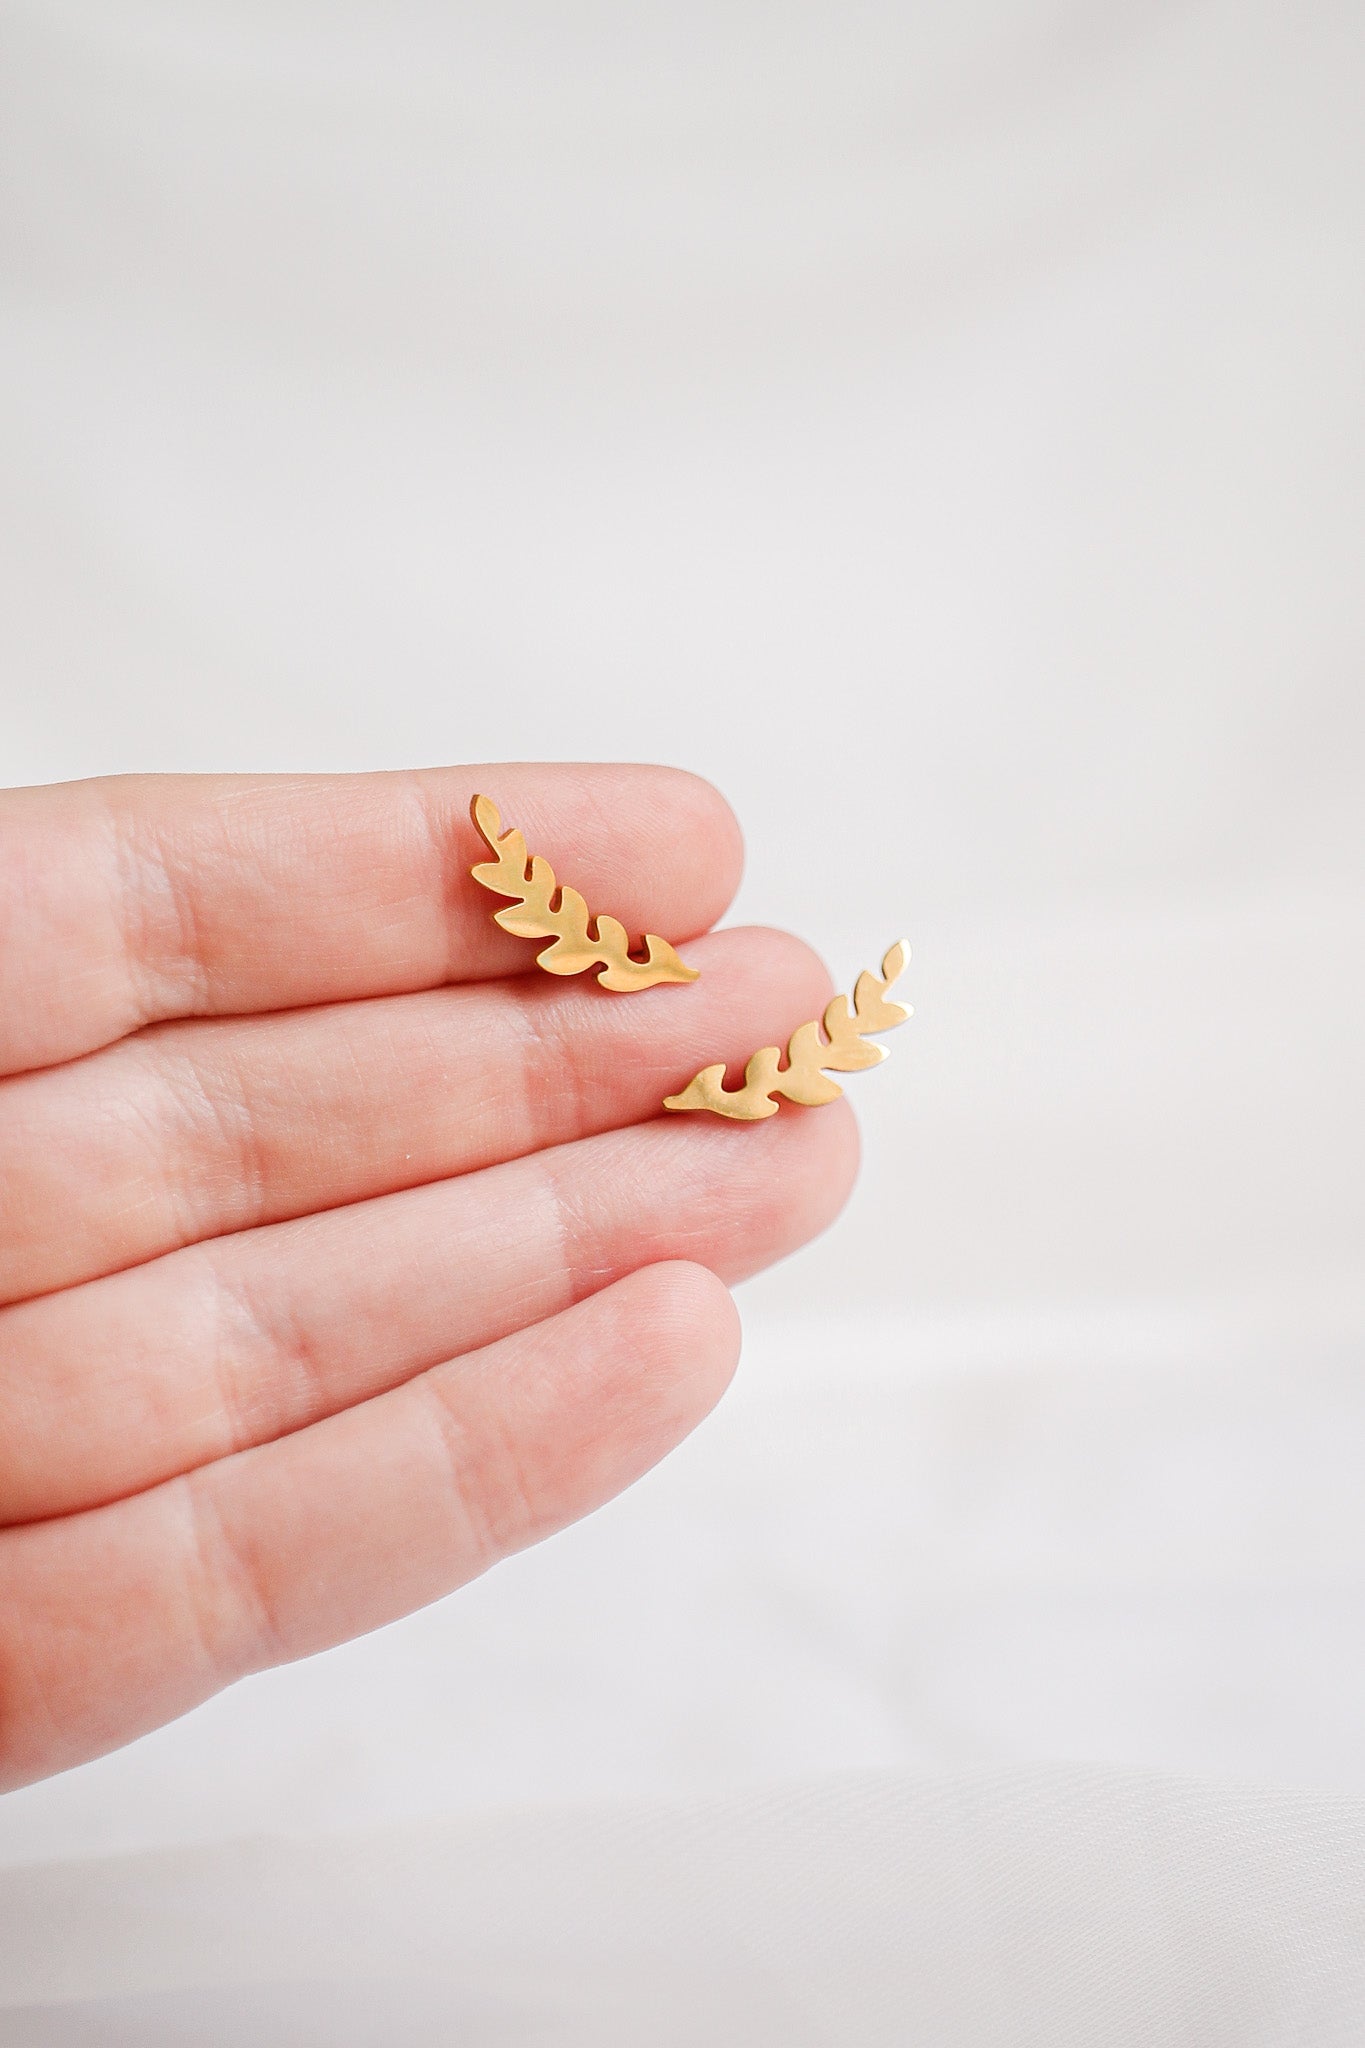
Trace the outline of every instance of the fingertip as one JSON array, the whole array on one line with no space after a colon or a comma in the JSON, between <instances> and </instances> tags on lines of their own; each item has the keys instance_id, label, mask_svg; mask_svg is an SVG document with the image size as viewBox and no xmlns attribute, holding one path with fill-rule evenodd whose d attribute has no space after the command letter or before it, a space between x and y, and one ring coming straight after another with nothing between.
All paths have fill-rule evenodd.
<instances>
[{"instance_id":1,"label":"fingertip","mask_svg":"<svg viewBox=\"0 0 1365 2048\"><path fill-rule=\"evenodd\" d=\"M644 1297L652 1328L662 1348L680 1360L695 1360L728 1382L739 1363L739 1310L735 1305L735 1298L720 1276L696 1260L657 1260L653 1266L643 1266L622 1280L620 1286ZM628 1313L641 1306L629 1300Z\"/></svg>"},{"instance_id":2,"label":"fingertip","mask_svg":"<svg viewBox=\"0 0 1365 2048\"><path fill-rule=\"evenodd\" d=\"M639 1360L655 1382L665 1384L683 1398L680 1412L691 1416L684 1428L693 1427L720 1399L733 1377L741 1350L740 1316L727 1284L710 1268L693 1260L663 1260L637 1270L619 1283L624 1311L631 1320L641 1315L650 1333L650 1352Z\"/></svg>"},{"instance_id":3,"label":"fingertip","mask_svg":"<svg viewBox=\"0 0 1365 2048\"><path fill-rule=\"evenodd\" d=\"M694 789L700 815L699 823L716 849L718 872L724 879L728 903L738 890L743 874L746 852L742 828L733 807L717 786L707 779L690 771L685 771Z\"/></svg>"},{"instance_id":4,"label":"fingertip","mask_svg":"<svg viewBox=\"0 0 1365 2048\"><path fill-rule=\"evenodd\" d=\"M779 927L757 926L730 926L707 942L724 949L720 956L725 974L735 981L737 989L746 1002L752 997L749 985L779 995L784 1006L791 1008L796 1023L820 1016L835 990L828 966L818 951L802 938Z\"/></svg>"},{"instance_id":5,"label":"fingertip","mask_svg":"<svg viewBox=\"0 0 1365 2048\"><path fill-rule=\"evenodd\" d=\"M667 1310L681 1350L704 1353L704 1361L715 1374L727 1385L737 1365L742 1340L739 1313L730 1290L718 1274L698 1261L680 1259L662 1262L652 1269L656 1286L662 1290Z\"/></svg>"},{"instance_id":6,"label":"fingertip","mask_svg":"<svg viewBox=\"0 0 1365 2048\"><path fill-rule=\"evenodd\" d=\"M846 1097L812 1109L784 1103L776 1116L755 1124L706 1118L688 1120L694 1127L677 1133L678 1160L694 1178L695 1201L705 1204L705 1235L719 1274L732 1285L783 1259L826 1231L842 1211L857 1177L860 1144L857 1123Z\"/></svg>"},{"instance_id":7,"label":"fingertip","mask_svg":"<svg viewBox=\"0 0 1365 2048\"><path fill-rule=\"evenodd\" d=\"M782 1192L783 1220L788 1243L778 1257L815 1239L833 1225L847 1203L859 1171L861 1143L857 1119L846 1095L832 1103L810 1108L784 1104L779 1117L773 1120L773 1143L780 1149L772 1170Z\"/></svg>"},{"instance_id":8,"label":"fingertip","mask_svg":"<svg viewBox=\"0 0 1365 2048\"><path fill-rule=\"evenodd\" d=\"M836 1220L850 1197L860 1169L862 1148L860 1125L853 1106L846 1096L830 1107L828 1124L820 1126L826 1152L825 1170L816 1183L817 1204L812 1235L819 1235ZM809 1119L814 1113L806 1110L802 1115Z\"/></svg>"},{"instance_id":9,"label":"fingertip","mask_svg":"<svg viewBox=\"0 0 1365 2048\"><path fill-rule=\"evenodd\" d=\"M732 806L714 783L692 770L660 765L650 771L660 779L658 816L674 848L680 843L705 851L696 875L701 889L691 920L694 935L712 926L734 900L742 878L745 860L743 832Z\"/></svg>"}]
</instances>

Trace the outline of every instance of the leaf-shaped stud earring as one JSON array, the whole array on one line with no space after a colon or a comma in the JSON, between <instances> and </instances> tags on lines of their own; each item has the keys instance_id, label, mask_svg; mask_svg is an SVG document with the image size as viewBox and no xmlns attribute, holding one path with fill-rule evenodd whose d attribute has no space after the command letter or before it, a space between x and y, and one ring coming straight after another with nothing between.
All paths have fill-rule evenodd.
<instances>
[{"instance_id":1,"label":"leaf-shaped stud earring","mask_svg":"<svg viewBox=\"0 0 1365 2048\"><path fill-rule=\"evenodd\" d=\"M788 1042L786 1067L782 1067L779 1047L763 1047L747 1061L744 1084L736 1090L724 1089L725 1064L712 1065L699 1072L681 1093L664 1098L663 1107L671 1111L707 1110L739 1121L757 1121L776 1114L780 1105L773 1097L781 1094L796 1103L811 1106L832 1102L844 1092L825 1071L848 1072L872 1067L888 1056L885 1047L864 1042L867 1034L896 1027L913 1013L909 1007L886 999L890 988L903 972L911 954L908 944L901 940L885 954L880 978L865 970L855 984L852 1012L846 995L835 995L824 1012L824 1041L817 1020L802 1024Z\"/></svg>"},{"instance_id":2,"label":"leaf-shaped stud earring","mask_svg":"<svg viewBox=\"0 0 1365 2048\"><path fill-rule=\"evenodd\" d=\"M476 794L471 805L471 818L495 859L474 865L470 875L488 890L516 901L491 914L502 928L515 935L553 941L537 957L538 964L550 973L567 977L600 965L599 985L616 993L642 990L661 983L689 983L698 978L700 971L686 966L668 941L646 933L644 960L631 956L626 929L612 916L590 914L582 896L571 887L559 884L548 860L529 854L521 831L513 829L503 833L500 813L490 798Z\"/></svg>"}]
</instances>

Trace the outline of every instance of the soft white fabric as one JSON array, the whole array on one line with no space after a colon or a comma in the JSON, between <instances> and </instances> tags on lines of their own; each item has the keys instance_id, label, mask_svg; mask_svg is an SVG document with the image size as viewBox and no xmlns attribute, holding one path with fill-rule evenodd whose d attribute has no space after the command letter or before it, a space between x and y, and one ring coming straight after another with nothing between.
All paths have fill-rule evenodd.
<instances>
[{"instance_id":1,"label":"soft white fabric","mask_svg":"<svg viewBox=\"0 0 1365 2048\"><path fill-rule=\"evenodd\" d=\"M921 1783L893 1776L825 1776L816 1784L688 1805L496 1813L430 1830L384 1830L330 1844L249 1840L90 1867L29 1870L0 1880L15 1999L6 2037L29 2048L277 2041L341 2048L448 2041L616 2045L716 2041L754 2048L824 2048L853 2039L871 2048L924 2039L948 2047L1178 2042L1201 2048L1357 2043L1365 1984L1358 1878L1365 1846L1365 1803L1069 1768L985 1773Z\"/></svg>"},{"instance_id":2,"label":"soft white fabric","mask_svg":"<svg viewBox=\"0 0 1365 2048\"><path fill-rule=\"evenodd\" d=\"M671 758L714 776L738 806L751 846L739 917L795 925L846 979L906 931L916 1018L862 1084L868 1167L850 1212L825 1242L745 1291L748 1361L723 1409L675 1459L604 1513L425 1614L306 1665L260 1677L127 1751L0 1803L0 2042L621 2041L1298 2044L1357 2040L1364 2008L1365 1264L1362 1258L1365 726L1362 674L1365 16L1355 4L1108 6L1093 0L972 0L962 7L597 5L13 0L0 14L0 780L134 767L319 767L541 755Z\"/></svg>"}]
</instances>

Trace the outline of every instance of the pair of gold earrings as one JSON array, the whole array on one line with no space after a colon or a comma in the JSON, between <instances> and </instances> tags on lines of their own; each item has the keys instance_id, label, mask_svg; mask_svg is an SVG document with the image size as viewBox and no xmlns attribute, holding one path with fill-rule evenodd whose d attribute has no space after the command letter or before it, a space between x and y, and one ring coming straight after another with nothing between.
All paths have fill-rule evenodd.
<instances>
[{"instance_id":1,"label":"pair of gold earrings","mask_svg":"<svg viewBox=\"0 0 1365 2048\"><path fill-rule=\"evenodd\" d=\"M494 858L471 868L472 878L492 892L515 900L491 914L501 927L514 935L552 941L537 957L539 966L556 975L573 975L599 966L598 984L613 992L632 992L663 983L690 983L700 972L686 965L668 941L646 933L644 959L631 955L626 929L610 915L592 915L579 892L559 883L548 860L529 854L521 831L503 831L500 813L490 798L476 794L471 805L471 818ZM802 1024L788 1042L785 1067L778 1046L761 1047L747 1062L743 1086L730 1091L724 1087L725 1063L705 1067L677 1094L664 1097L663 1108L672 1111L705 1110L740 1121L756 1121L778 1113L777 1095L810 1107L834 1101L844 1092L828 1075L871 1068L887 1056L885 1047L865 1042L869 1033L893 1028L911 1016L910 1007L888 1000L888 992L909 961L909 946L901 940L884 955L880 977L866 971L857 978L852 999L836 994L823 1013L824 1039L817 1019Z\"/></svg>"}]
</instances>

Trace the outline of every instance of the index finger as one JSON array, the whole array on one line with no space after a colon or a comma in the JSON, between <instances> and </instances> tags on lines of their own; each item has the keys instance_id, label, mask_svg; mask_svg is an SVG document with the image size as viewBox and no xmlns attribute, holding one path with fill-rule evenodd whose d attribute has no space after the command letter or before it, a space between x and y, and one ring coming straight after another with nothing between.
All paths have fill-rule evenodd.
<instances>
[{"instance_id":1,"label":"index finger","mask_svg":"<svg viewBox=\"0 0 1365 2048\"><path fill-rule=\"evenodd\" d=\"M596 912L614 915L635 941L646 930L680 942L709 928L724 911L737 885L742 858L739 827L713 786L684 770L648 765L524 763L340 776L127 776L0 793L0 1074L76 1057L163 1018L259 1012L410 990L516 972L534 962L534 948L500 930L489 914L496 906L468 871L487 852L468 815L473 794L486 793Z\"/></svg>"}]
</instances>

